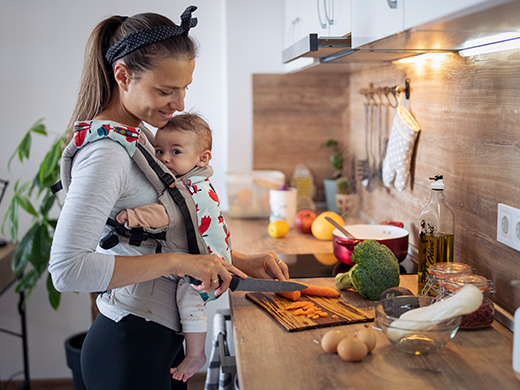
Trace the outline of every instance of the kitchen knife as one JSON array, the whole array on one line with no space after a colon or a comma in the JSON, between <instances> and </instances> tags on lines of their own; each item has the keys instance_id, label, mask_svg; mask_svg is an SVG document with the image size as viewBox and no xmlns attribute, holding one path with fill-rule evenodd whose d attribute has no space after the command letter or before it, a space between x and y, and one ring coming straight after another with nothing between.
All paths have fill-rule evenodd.
<instances>
[{"instance_id":1,"label":"kitchen knife","mask_svg":"<svg viewBox=\"0 0 520 390\"><path fill-rule=\"evenodd\" d=\"M284 292L299 291L308 287L306 285L294 282L289 282L273 280L259 279L248 277L244 279L232 274L232 279L229 288L233 291L250 291L273 292ZM190 284L199 285L202 283L198 280L188 275L183 278Z\"/></svg>"}]
</instances>

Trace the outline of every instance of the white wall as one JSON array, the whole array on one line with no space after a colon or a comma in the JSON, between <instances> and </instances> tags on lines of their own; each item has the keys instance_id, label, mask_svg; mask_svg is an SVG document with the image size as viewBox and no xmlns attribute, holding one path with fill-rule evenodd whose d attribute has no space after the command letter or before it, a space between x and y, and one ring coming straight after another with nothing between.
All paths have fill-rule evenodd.
<instances>
[{"instance_id":1,"label":"white wall","mask_svg":"<svg viewBox=\"0 0 520 390\"><path fill-rule=\"evenodd\" d=\"M10 180L9 188L0 207L2 221L12 194L12 187L17 180L27 181L35 174L34 165L39 165L53 139L64 130L75 103L85 44L91 30L100 20L113 14L128 15L148 11L162 13L178 22L181 13L187 5L196 4L199 8L195 13L200 23L192 32L200 47L194 78L186 99L186 108L202 113L208 120L214 131L214 183L225 206L225 172L229 170L246 170L252 167L252 118L251 73L281 72L283 2L276 0L201 0L197 1L141 0L56 0L52 1L30 0L19 0L0 3L0 50L2 57L0 64L0 106L2 121L0 152L0 178ZM87 329L90 324L90 303L88 294L63 293L60 309L54 313L47 301L45 285L43 280L32 295L27 307L30 367L31 377L36 378L70 377L71 373L65 362L63 342L70 335ZM20 164L14 160L8 172L7 161L29 127L39 118L45 118L45 123L52 136L35 140L30 163ZM0 379L5 380L11 375L22 369L21 344L17 338L0 332ZM11 289L0 297L0 328L18 331L17 297ZM208 309L210 314L219 306L227 306L225 300ZM29 219L24 217L21 228L27 230Z\"/></svg>"}]
</instances>

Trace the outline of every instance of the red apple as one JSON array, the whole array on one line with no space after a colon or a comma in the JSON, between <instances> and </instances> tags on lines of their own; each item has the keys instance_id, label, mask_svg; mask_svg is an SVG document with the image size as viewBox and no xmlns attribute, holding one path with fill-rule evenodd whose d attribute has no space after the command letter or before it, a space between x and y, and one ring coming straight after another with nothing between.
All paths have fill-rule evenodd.
<instances>
[{"instance_id":1,"label":"red apple","mask_svg":"<svg viewBox=\"0 0 520 390\"><path fill-rule=\"evenodd\" d=\"M312 223L317 216L315 212L311 210L303 209L296 214L294 222L294 226L297 231L301 233L307 234L311 234L311 229Z\"/></svg>"}]
</instances>

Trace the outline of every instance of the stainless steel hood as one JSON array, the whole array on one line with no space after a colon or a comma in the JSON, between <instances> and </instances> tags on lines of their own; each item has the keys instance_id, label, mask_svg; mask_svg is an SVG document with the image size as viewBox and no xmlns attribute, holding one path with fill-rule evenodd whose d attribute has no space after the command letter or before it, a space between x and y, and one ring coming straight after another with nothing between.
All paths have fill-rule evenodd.
<instances>
[{"instance_id":1,"label":"stainless steel hood","mask_svg":"<svg viewBox=\"0 0 520 390\"><path fill-rule=\"evenodd\" d=\"M350 34L344 37L319 37L316 33L312 33L282 51L282 59L283 63L287 63L301 57L320 58L325 58L348 52L351 48L351 39Z\"/></svg>"},{"instance_id":2,"label":"stainless steel hood","mask_svg":"<svg viewBox=\"0 0 520 390\"><path fill-rule=\"evenodd\" d=\"M406 30L356 48L352 48L350 42L350 36L348 36L349 43L341 38L334 38L328 37L318 38L316 34L311 34L306 38L283 51L283 62L286 63L300 57L312 57L317 58L314 68L326 68L332 64L355 64L392 61L428 52L454 52L462 49L469 40L502 32L520 31L520 0L515 0L492 6L486 3L486 7L473 9L473 12L466 10L435 21Z\"/></svg>"}]
</instances>

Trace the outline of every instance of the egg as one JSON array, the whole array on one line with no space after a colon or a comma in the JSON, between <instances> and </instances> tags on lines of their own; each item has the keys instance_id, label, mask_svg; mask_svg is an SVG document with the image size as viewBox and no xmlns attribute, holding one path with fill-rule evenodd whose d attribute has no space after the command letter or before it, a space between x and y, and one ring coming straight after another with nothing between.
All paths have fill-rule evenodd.
<instances>
[{"instance_id":1,"label":"egg","mask_svg":"<svg viewBox=\"0 0 520 390\"><path fill-rule=\"evenodd\" d=\"M327 332L323 337L321 341L321 345L324 351L331 353L336 353L338 344L341 340L347 337L347 334L343 330L335 329Z\"/></svg>"},{"instance_id":2,"label":"egg","mask_svg":"<svg viewBox=\"0 0 520 390\"><path fill-rule=\"evenodd\" d=\"M341 340L338 345L337 348L338 355L344 360L348 361L353 362L361 361L368 353L368 348L366 344L362 341L355 337L350 337L350 336Z\"/></svg>"},{"instance_id":3,"label":"egg","mask_svg":"<svg viewBox=\"0 0 520 390\"><path fill-rule=\"evenodd\" d=\"M362 329L355 334L357 338L365 343L368 349L368 352L371 352L374 348L376 344L376 338L373 330L369 328L364 328Z\"/></svg>"}]
</instances>

